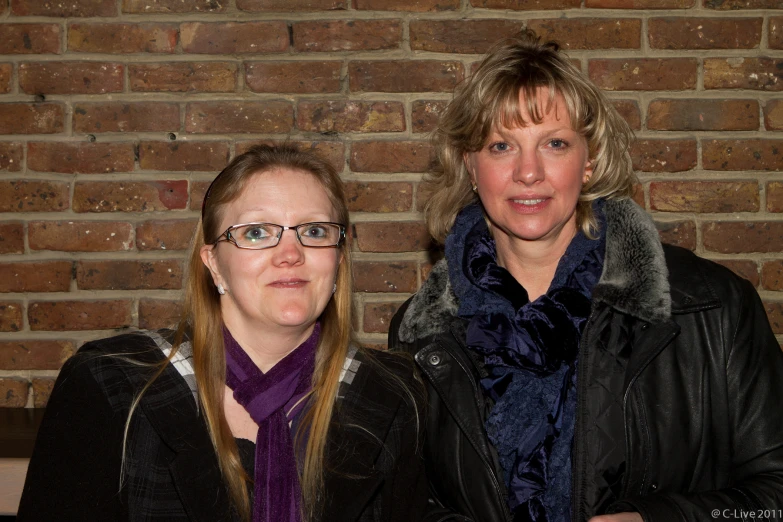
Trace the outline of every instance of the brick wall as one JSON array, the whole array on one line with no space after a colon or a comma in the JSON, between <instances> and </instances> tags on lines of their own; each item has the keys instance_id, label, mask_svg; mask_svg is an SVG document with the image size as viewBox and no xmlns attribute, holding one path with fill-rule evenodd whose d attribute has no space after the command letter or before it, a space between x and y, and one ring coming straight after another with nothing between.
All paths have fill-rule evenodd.
<instances>
[{"instance_id":1,"label":"brick wall","mask_svg":"<svg viewBox=\"0 0 783 522\"><path fill-rule=\"evenodd\" d=\"M418 287L430 266L428 239L419 213L423 200L418 183L433 161L426 137L450 92L493 41L526 23L546 37L561 40L584 71L606 90L639 135L632 154L642 182L637 199L654 215L664 239L726 264L758 287L780 340L783 335L783 81L783 0L118 0L0 0L0 406L44 405L60 364L84 342L126 327L160 328L175 319L183 274L183 258L207 184L230 158L258 142L288 139L314 146L339 166L347 184L357 237L355 248L359 338L368 345L384 345L389 320L398 305Z\"/></svg>"}]
</instances>

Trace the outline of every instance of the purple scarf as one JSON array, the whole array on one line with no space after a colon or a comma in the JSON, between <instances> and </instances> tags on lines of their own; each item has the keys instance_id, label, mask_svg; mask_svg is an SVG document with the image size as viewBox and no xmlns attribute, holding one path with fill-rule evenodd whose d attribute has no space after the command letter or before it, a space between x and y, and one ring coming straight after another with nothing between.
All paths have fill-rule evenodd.
<instances>
[{"instance_id":1,"label":"purple scarf","mask_svg":"<svg viewBox=\"0 0 783 522\"><path fill-rule=\"evenodd\" d=\"M226 353L226 383L233 391L233 398L244 407L259 427L256 442L253 511L252 521L257 522L301 522L301 492L289 422L304 408L306 401L301 399L310 391L316 351L321 326L317 322L311 336L302 344L280 361L264 375L224 326L223 330Z\"/></svg>"}]
</instances>

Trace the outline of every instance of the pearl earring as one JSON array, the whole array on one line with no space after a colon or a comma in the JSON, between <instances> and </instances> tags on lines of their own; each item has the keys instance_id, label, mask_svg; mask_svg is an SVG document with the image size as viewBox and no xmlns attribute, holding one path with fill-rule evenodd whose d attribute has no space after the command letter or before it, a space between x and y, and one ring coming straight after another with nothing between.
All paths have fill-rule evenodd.
<instances>
[{"instance_id":1,"label":"pearl earring","mask_svg":"<svg viewBox=\"0 0 783 522\"><path fill-rule=\"evenodd\" d=\"M477 192L477 186L474 182L474 184L472 184L472 188L473 192Z\"/></svg>"},{"instance_id":2,"label":"pearl earring","mask_svg":"<svg viewBox=\"0 0 783 522\"><path fill-rule=\"evenodd\" d=\"M337 288L337 284L335 283L333 286L332 294L334 294L335 293Z\"/></svg>"},{"instance_id":3,"label":"pearl earring","mask_svg":"<svg viewBox=\"0 0 783 522\"><path fill-rule=\"evenodd\" d=\"M217 284L217 290L220 295L225 295L226 293L226 291L222 284Z\"/></svg>"}]
</instances>

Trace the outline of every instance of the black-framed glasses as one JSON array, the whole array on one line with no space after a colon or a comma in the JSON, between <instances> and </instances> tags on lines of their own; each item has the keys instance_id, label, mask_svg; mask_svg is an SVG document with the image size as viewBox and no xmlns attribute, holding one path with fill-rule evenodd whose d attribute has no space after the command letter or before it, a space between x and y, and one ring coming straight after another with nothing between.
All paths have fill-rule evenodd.
<instances>
[{"instance_id":1,"label":"black-framed glasses","mask_svg":"<svg viewBox=\"0 0 783 522\"><path fill-rule=\"evenodd\" d=\"M271 223L251 223L232 225L215 240L213 246L222 241L230 242L239 248L257 250L272 248L278 245L284 230L294 230L297 238L302 246L312 248L334 248L340 246L345 238L345 228L342 224L330 222L310 222L294 226L284 226Z\"/></svg>"}]
</instances>

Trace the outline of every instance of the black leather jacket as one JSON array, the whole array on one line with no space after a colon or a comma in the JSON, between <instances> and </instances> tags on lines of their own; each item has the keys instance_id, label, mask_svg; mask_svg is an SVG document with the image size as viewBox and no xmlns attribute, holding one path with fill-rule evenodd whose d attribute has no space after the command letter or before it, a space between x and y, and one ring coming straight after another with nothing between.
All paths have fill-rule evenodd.
<instances>
[{"instance_id":1,"label":"black leather jacket","mask_svg":"<svg viewBox=\"0 0 783 522\"><path fill-rule=\"evenodd\" d=\"M720 265L701 259L685 249L660 244L654 224L644 211L630 201L608 201L606 206L607 240L604 272L593 292L593 310L583 333L578 360L577 416L572 451L572 521L583 522L596 514L637 510L647 522L739 520L775 520L783 518L783 354L771 330L763 306L753 286ZM457 302L449 283L445 261L436 266L422 289L397 312L390 327L389 348L412 352L428 386L429 407L425 453L432 500L429 520L457 520L490 522L510 520L502 474L483 425L489 405L477 382L483 368L465 347L465 322L456 316ZM619 450L625 463L618 470L606 466L610 452Z\"/></svg>"}]
</instances>

